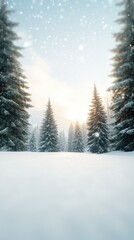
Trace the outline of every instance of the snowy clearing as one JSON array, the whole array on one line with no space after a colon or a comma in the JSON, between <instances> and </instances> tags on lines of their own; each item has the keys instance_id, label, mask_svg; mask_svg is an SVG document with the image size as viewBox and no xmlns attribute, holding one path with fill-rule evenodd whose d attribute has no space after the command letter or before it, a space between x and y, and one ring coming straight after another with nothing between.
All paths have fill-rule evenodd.
<instances>
[{"instance_id":1,"label":"snowy clearing","mask_svg":"<svg viewBox=\"0 0 134 240\"><path fill-rule=\"evenodd\" d=\"M0 152L0 240L134 240L134 152L127 153L115 152L100 155L94 154L60 153L6 153Z\"/></svg>"}]
</instances>

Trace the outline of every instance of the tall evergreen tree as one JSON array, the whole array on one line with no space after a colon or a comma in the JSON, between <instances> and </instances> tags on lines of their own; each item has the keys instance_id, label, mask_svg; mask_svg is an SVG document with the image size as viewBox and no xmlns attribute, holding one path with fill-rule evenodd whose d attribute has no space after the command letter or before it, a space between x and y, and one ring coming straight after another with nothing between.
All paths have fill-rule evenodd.
<instances>
[{"instance_id":1,"label":"tall evergreen tree","mask_svg":"<svg viewBox=\"0 0 134 240\"><path fill-rule=\"evenodd\" d=\"M88 151L92 152L93 153L103 153L108 151L108 135L107 120L106 115L104 109L102 105L102 101L97 91L96 86L94 86L92 103L90 112L89 113L88 122L87 120L88 138L87 143L88 147Z\"/></svg>"},{"instance_id":2,"label":"tall evergreen tree","mask_svg":"<svg viewBox=\"0 0 134 240\"><path fill-rule=\"evenodd\" d=\"M134 0L123 0L121 4L124 8L122 12L120 12L120 18L117 22L123 25L122 29L119 33L115 34L115 39L117 44L113 52L115 55L113 59L113 68L112 75L115 79L111 88L113 95L113 100L112 109L114 113L115 123L115 134L113 139L115 148L115 150L130 151L134 150Z\"/></svg>"},{"instance_id":3,"label":"tall evergreen tree","mask_svg":"<svg viewBox=\"0 0 134 240\"><path fill-rule=\"evenodd\" d=\"M75 127L74 135L73 146L73 151L76 152L84 152L84 145L82 137L82 135L80 127L79 122L76 122Z\"/></svg>"},{"instance_id":4,"label":"tall evergreen tree","mask_svg":"<svg viewBox=\"0 0 134 240\"><path fill-rule=\"evenodd\" d=\"M67 147L68 151L69 152L73 152L73 143L74 135L74 131L73 124L71 123L69 128L68 137L68 149Z\"/></svg>"},{"instance_id":5,"label":"tall evergreen tree","mask_svg":"<svg viewBox=\"0 0 134 240\"><path fill-rule=\"evenodd\" d=\"M28 124L29 113L25 110L30 107L30 100L29 95L26 91L27 87L24 75L19 60L20 55L21 57L20 51L20 47L16 46L15 41L19 39L17 35L14 31L14 27L18 25L9 19L11 11L7 9L6 1L0 0L0 149L8 151L23 151L27 149Z\"/></svg>"},{"instance_id":6,"label":"tall evergreen tree","mask_svg":"<svg viewBox=\"0 0 134 240\"><path fill-rule=\"evenodd\" d=\"M44 117L41 129L39 145L39 151L42 152L57 152L58 150L58 135L57 126L55 121L53 112L51 104L49 99L47 106L46 112L45 113L45 117Z\"/></svg>"}]
</instances>

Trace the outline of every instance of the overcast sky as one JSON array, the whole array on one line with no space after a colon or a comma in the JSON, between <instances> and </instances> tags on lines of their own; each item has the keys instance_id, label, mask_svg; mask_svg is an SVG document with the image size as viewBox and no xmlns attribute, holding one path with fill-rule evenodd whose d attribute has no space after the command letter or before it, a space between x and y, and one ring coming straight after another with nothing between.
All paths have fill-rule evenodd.
<instances>
[{"instance_id":1,"label":"overcast sky","mask_svg":"<svg viewBox=\"0 0 134 240\"><path fill-rule=\"evenodd\" d=\"M8 0L9 6L17 11L12 15L12 19L18 22L19 26L16 30L22 38L20 44L24 47L22 63L29 86L29 91L32 95L32 103L34 107L32 110L32 122L35 124L45 109L47 100L50 97L56 116L60 116L72 120L86 120L88 110L92 93L93 84L96 83L98 90L104 99L106 90L111 83L109 75L111 71L111 55L110 51L116 45L112 35L117 31L117 25L114 21L118 18L117 12L121 10L116 6L117 0L31 0Z\"/></svg>"}]
</instances>

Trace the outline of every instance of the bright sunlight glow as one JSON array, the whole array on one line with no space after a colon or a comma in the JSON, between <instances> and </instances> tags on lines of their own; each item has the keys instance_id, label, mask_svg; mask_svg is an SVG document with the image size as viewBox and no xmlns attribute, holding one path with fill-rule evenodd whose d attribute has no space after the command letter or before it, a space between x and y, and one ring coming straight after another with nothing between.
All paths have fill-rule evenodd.
<instances>
[{"instance_id":1,"label":"bright sunlight glow","mask_svg":"<svg viewBox=\"0 0 134 240\"><path fill-rule=\"evenodd\" d=\"M67 117L69 120L73 122L78 121L81 123L82 123L86 122L87 118L87 114L85 114L80 111L73 111L69 113Z\"/></svg>"}]
</instances>

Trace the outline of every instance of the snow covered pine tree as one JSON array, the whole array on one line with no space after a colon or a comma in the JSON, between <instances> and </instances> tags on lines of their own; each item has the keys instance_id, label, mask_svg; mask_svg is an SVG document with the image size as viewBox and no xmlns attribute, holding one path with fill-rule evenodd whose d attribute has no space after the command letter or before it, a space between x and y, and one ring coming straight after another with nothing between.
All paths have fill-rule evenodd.
<instances>
[{"instance_id":1,"label":"snow covered pine tree","mask_svg":"<svg viewBox=\"0 0 134 240\"><path fill-rule=\"evenodd\" d=\"M115 34L115 38L117 43L118 43L116 47L113 51L115 55L113 59L114 62L112 75L115 79L112 87L108 90L111 90L113 94L112 105L112 109L114 113L115 123L115 134L113 139L114 145L115 150L130 151L134 151L134 0L123 0L121 5L124 6L124 10L120 14L121 18L117 22L124 25L120 33Z\"/></svg>"},{"instance_id":2,"label":"snow covered pine tree","mask_svg":"<svg viewBox=\"0 0 134 240\"><path fill-rule=\"evenodd\" d=\"M30 137L29 144L29 151L34 152L38 151L37 150L37 146L36 141L35 132L34 129Z\"/></svg>"},{"instance_id":3,"label":"snow covered pine tree","mask_svg":"<svg viewBox=\"0 0 134 240\"><path fill-rule=\"evenodd\" d=\"M61 152L65 152L66 150L66 139L64 131L60 131L59 134L59 151Z\"/></svg>"},{"instance_id":4,"label":"snow covered pine tree","mask_svg":"<svg viewBox=\"0 0 134 240\"><path fill-rule=\"evenodd\" d=\"M57 152L58 150L58 133L57 126L55 121L51 104L49 99L47 106L46 112L45 113L45 117L44 117L41 129L39 144L39 151L42 152Z\"/></svg>"},{"instance_id":5,"label":"snow covered pine tree","mask_svg":"<svg viewBox=\"0 0 134 240\"><path fill-rule=\"evenodd\" d=\"M6 1L0 0L0 150L11 151L23 151L27 149L28 124L29 113L25 110L30 107L30 101L29 94L25 91L27 88L24 75L19 62L18 59L21 56L19 47L15 45L15 41L18 39L17 35L13 30L13 28L19 25L9 20L9 15L11 11L7 9Z\"/></svg>"},{"instance_id":6,"label":"snow covered pine tree","mask_svg":"<svg viewBox=\"0 0 134 240\"><path fill-rule=\"evenodd\" d=\"M80 127L79 122L76 122L75 127L74 135L73 146L73 151L76 152L84 152L84 145L82 137L82 135Z\"/></svg>"},{"instance_id":7,"label":"snow covered pine tree","mask_svg":"<svg viewBox=\"0 0 134 240\"><path fill-rule=\"evenodd\" d=\"M95 153L103 153L108 151L108 135L107 120L106 115L104 109L102 105L102 101L97 91L96 86L94 86L92 103L90 113L89 111L89 115L87 123L87 128L88 132L87 141L88 151Z\"/></svg>"},{"instance_id":8,"label":"snow covered pine tree","mask_svg":"<svg viewBox=\"0 0 134 240\"><path fill-rule=\"evenodd\" d=\"M72 122L69 127L68 138L68 152L73 152L73 144L74 134L74 130Z\"/></svg>"}]
</instances>

